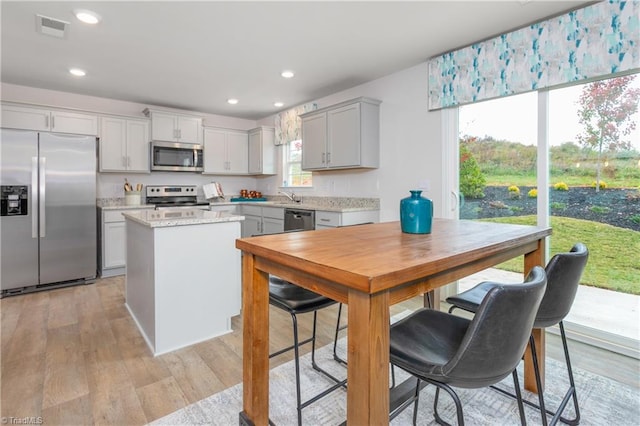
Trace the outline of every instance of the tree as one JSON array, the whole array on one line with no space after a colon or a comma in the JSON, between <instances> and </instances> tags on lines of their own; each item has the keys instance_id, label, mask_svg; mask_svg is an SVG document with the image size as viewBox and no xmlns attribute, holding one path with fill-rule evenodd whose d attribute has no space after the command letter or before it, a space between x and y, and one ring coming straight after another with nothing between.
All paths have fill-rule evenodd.
<instances>
[{"instance_id":1,"label":"tree","mask_svg":"<svg viewBox=\"0 0 640 426\"><path fill-rule=\"evenodd\" d=\"M460 180L459 184L461 193L466 197L475 198L482 198L485 196L484 191L486 184L486 180L476 160L467 145L474 142L476 138L470 137L466 137L460 140Z\"/></svg>"},{"instance_id":2,"label":"tree","mask_svg":"<svg viewBox=\"0 0 640 426\"><path fill-rule=\"evenodd\" d=\"M597 149L596 192L600 187L601 161L602 153L604 149L614 152L620 149L631 149L631 140L624 140L624 137L630 135L636 127L636 122L631 118L638 110L638 103L640 99L640 89L628 88L629 84L635 80L636 76L632 75L589 83L584 86L578 101L579 107L578 114L580 124L584 126L583 133L577 135L577 140L583 145L592 149Z\"/></svg>"}]
</instances>

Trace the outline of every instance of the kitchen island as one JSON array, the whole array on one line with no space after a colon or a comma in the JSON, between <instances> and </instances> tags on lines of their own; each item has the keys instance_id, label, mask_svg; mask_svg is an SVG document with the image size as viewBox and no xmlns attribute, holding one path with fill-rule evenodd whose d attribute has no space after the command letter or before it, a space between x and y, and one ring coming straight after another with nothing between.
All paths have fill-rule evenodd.
<instances>
[{"instance_id":1,"label":"kitchen island","mask_svg":"<svg viewBox=\"0 0 640 426\"><path fill-rule=\"evenodd\" d=\"M231 331L231 317L240 314L241 298L241 254L235 247L235 240L241 236L240 224L244 217L227 213L194 209L173 210L141 210L122 213L126 221L126 306L154 355L162 354L224 334Z\"/></svg>"}]
</instances>

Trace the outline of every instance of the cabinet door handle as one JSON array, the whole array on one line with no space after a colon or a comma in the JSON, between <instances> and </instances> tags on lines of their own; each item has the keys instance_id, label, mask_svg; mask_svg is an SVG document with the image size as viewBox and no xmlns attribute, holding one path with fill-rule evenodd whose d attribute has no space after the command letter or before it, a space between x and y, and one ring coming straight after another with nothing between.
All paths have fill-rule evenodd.
<instances>
[{"instance_id":1,"label":"cabinet door handle","mask_svg":"<svg viewBox=\"0 0 640 426\"><path fill-rule=\"evenodd\" d=\"M130 167L131 165L131 163L130 156L127 156L127 166Z\"/></svg>"},{"instance_id":2,"label":"cabinet door handle","mask_svg":"<svg viewBox=\"0 0 640 426\"><path fill-rule=\"evenodd\" d=\"M55 116L51 116L51 129L54 129L55 127Z\"/></svg>"},{"instance_id":3,"label":"cabinet door handle","mask_svg":"<svg viewBox=\"0 0 640 426\"><path fill-rule=\"evenodd\" d=\"M127 157L123 156L121 158L122 161L121 162L123 167L126 167L127 163L126 165L126 158Z\"/></svg>"},{"instance_id":4,"label":"cabinet door handle","mask_svg":"<svg viewBox=\"0 0 640 426\"><path fill-rule=\"evenodd\" d=\"M38 170L39 166L37 157L32 157L32 167L31 171L32 173L31 192L32 196L30 209L31 208L33 212L38 205L38 197L39 193L38 180ZM32 213L32 238L34 239L38 238L38 220L37 222L38 215Z\"/></svg>"},{"instance_id":5,"label":"cabinet door handle","mask_svg":"<svg viewBox=\"0 0 640 426\"><path fill-rule=\"evenodd\" d=\"M38 187L39 195L39 209L40 229L39 233L41 238L46 237L46 175L46 157L40 157L39 174L39 189Z\"/></svg>"},{"instance_id":6,"label":"cabinet door handle","mask_svg":"<svg viewBox=\"0 0 640 426\"><path fill-rule=\"evenodd\" d=\"M330 222L330 219L322 218L321 217L320 221L325 222Z\"/></svg>"},{"instance_id":7,"label":"cabinet door handle","mask_svg":"<svg viewBox=\"0 0 640 426\"><path fill-rule=\"evenodd\" d=\"M328 151L326 156L327 160L326 163L329 164L331 162L330 157L331 153L329 152Z\"/></svg>"},{"instance_id":8,"label":"cabinet door handle","mask_svg":"<svg viewBox=\"0 0 640 426\"><path fill-rule=\"evenodd\" d=\"M49 129L49 115L46 115L45 118L45 128L48 129Z\"/></svg>"},{"instance_id":9,"label":"cabinet door handle","mask_svg":"<svg viewBox=\"0 0 640 426\"><path fill-rule=\"evenodd\" d=\"M322 156L322 164L325 164L325 154L323 151Z\"/></svg>"},{"instance_id":10,"label":"cabinet door handle","mask_svg":"<svg viewBox=\"0 0 640 426\"><path fill-rule=\"evenodd\" d=\"M178 137L180 140L181 136L181 129L179 129L177 130L178 134Z\"/></svg>"}]
</instances>

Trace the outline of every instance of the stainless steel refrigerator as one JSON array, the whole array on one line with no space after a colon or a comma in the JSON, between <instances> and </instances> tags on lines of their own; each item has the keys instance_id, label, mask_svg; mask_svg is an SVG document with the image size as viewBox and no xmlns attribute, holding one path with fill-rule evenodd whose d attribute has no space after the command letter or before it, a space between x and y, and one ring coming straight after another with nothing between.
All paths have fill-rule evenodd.
<instances>
[{"instance_id":1,"label":"stainless steel refrigerator","mask_svg":"<svg viewBox=\"0 0 640 426\"><path fill-rule=\"evenodd\" d=\"M0 279L1 297L13 294L93 281L96 277L97 257L96 237L97 233L96 210L96 137L58 134L2 129L0 137L0 238L1 242L0 251L1 262Z\"/></svg>"}]
</instances>

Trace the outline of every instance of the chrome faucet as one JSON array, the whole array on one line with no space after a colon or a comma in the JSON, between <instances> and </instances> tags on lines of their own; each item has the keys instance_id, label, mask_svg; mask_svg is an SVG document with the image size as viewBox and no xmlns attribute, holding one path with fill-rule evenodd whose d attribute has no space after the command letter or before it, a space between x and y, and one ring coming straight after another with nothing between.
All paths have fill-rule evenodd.
<instances>
[{"instance_id":1,"label":"chrome faucet","mask_svg":"<svg viewBox=\"0 0 640 426\"><path fill-rule=\"evenodd\" d=\"M298 203L301 201L300 197L296 197L295 193L292 191L290 194L284 191L279 191L279 193L285 195L290 201Z\"/></svg>"}]
</instances>

